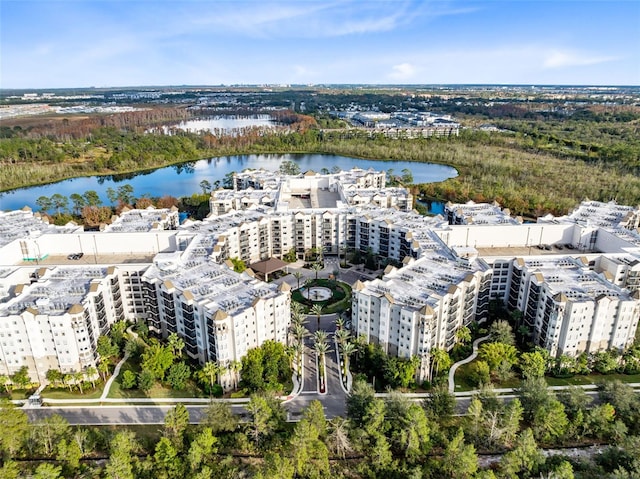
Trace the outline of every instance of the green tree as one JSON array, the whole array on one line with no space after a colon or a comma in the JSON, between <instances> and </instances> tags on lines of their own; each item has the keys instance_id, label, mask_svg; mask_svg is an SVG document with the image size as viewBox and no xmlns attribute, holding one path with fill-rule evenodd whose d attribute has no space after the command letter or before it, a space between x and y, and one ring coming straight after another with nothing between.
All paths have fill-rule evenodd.
<instances>
[{"instance_id":1,"label":"green tree","mask_svg":"<svg viewBox=\"0 0 640 479\"><path fill-rule=\"evenodd\" d=\"M183 339L179 337L177 333L171 333L167 339L167 344L172 353L175 358L179 358L182 354L182 352L185 346L185 343Z\"/></svg>"},{"instance_id":2,"label":"green tree","mask_svg":"<svg viewBox=\"0 0 640 479\"><path fill-rule=\"evenodd\" d=\"M210 429L211 429L213 434L216 434L235 431L239 425L238 416L233 413L229 403L225 402L212 401L207 407L205 411L204 421L203 424Z\"/></svg>"},{"instance_id":3,"label":"green tree","mask_svg":"<svg viewBox=\"0 0 640 479\"><path fill-rule=\"evenodd\" d=\"M0 469L0 477L3 479L21 479L21 472L16 462L10 460L5 462Z\"/></svg>"},{"instance_id":4,"label":"green tree","mask_svg":"<svg viewBox=\"0 0 640 479\"><path fill-rule=\"evenodd\" d=\"M155 383L155 377L154 373L144 368L138 375L137 381L138 385L138 389L146 393L151 390Z\"/></svg>"},{"instance_id":5,"label":"green tree","mask_svg":"<svg viewBox=\"0 0 640 479\"><path fill-rule=\"evenodd\" d=\"M85 202L87 206L96 207L102 205L102 201L99 196L95 190L87 190L83 195Z\"/></svg>"},{"instance_id":6,"label":"green tree","mask_svg":"<svg viewBox=\"0 0 640 479\"><path fill-rule=\"evenodd\" d=\"M203 464L213 462L213 457L217 452L217 447L218 439L213 434L211 428L205 427L194 438L191 442L187 455L187 460L189 467L192 472L196 472Z\"/></svg>"},{"instance_id":7,"label":"green tree","mask_svg":"<svg viewBox=\"0 0 640 479\"><path fill-rule=\"evenodd\" d=\"M53 204L52 199L46 196L41 196L36 199L36 205L40 207L40 210L46 213L49 210L53 207Z\"/></svg>"},{"instance_id":8,"label":"green tree","mask_svg":"<svg viewBox=\"0 0 640 479\"><path fill-rule=\"evenodd\" d=\"M113 343L112 339L108 336L104 335L98 338L96 350L101 358L108 359L119 355L119 349L117 345Z\"/></svg>"},{"instance_id":9,"label":"green tree","mask_svg":"<svg viewBox=\"0 0 640 479\"><path fill-rule=\"evenodd\" d=\"M143 370L151 371L156 379L163 380L167 371L174 361L174 355L170 346L163 346L158 343L154 343L148 347L142 355L142 359L141 366Z\"/></svg>"},{"instance_id":10,"label":"green tree","mask_svg":"<svg viewBox=\"0 0 640 479\"><path fill-rule=\"evenodd\" d=\"M512 346L515 345L515 337L512 328L507 321L501 320L496 320L489 328L490 341L494 342L501 343Z\"/></svg>"},{"instance_id":11,"label":"green tree","mask_svg":"<svg viewBox=\"0 0 640 479\"><path fill-rule=\"evenodd\" d=\"M447 352L443 349L437 348L431 350L430 378L432 381L438 376L439 372L446 370L451 366L452 362Z\"/></svg>"},{"instance_id":12,"label":"green tree","mask_svg":"<svg viewBox=\"0 0 640 479\"><path fill-rule=\"evenodd\" d=\"M297 281L297 289L300 289L300 281L303 276L302 272L298 271L295 271L293 274L294 277Z\"/></svg>"},{"instance_id":13,"label":"green tree","mask_svg":"<svg viewBox=\"0 0 640 479\"><path fill-rule=\"evenodd\" d=\"M320 325L320 318L322 314L323 310L323 309L322 305L318 304L314 304L311 309L310 312L312 315L316 315L317 321L317 328L319 331Z\"/></svg>"},{"instance_id":14,"label":"green tree","mask_svg":"<svg viewBox=\"0 0 640 479\"><path fill-rule=\"evenodd\" d=\"M490 372L491 372L489 365L485 361L477 360L471 365L469 374L469 378L478 386L489 384L491 380Z\"/></svg>"},{"instance_id":15,"label":"green tree","mask_svg":"<svg viewBox=\"0 0 640 479\"><path fill-rule=\"evenodd\" d=\"M26 414L7 399L2 399L0 402L0 424L2 424L3 433L0 436L0 452L5 459L13 457L17 454L27 436L29 429L28 419Z\"/></svg>"},{"instance_id":16,"label":"green tree","mask_svg":"<svg viewBox=\"0 0 640 479\"><path fill-rule=\"evenodd\" d=\"M265 479L294 479L296 469L293 463L288 457L281 455L276 452L270 452L265 455L265 464L262 477Z\"/></svg>"},{"instance_id":17,"label":"green tree","mask_svg":"<svg viewBox=\"0 0 640 479\"><path fill-rule=\"evenodd\" d=\"M300 172L300 167L298 164L288 160L284 160L279 167L279 172L284 175L299 175L301 171Z\"/></svg>"},{"instance_id":18,"label":"green tree","mask_svg":"<svg viewBox=\"0 0 640 479\"><path fill-rule=\"evenodd\" d=\"M544 462L544 458L538 447L533 435L532 429L525 429L517 438L514 449L505 454L500 461L501 468L505 477L517 479L524 477L531 477L531 474Z\"/></svg>"},{"instance_id":19,"label":"green tree","mask_svg":"<svg viewBox=\"0 0 640 479\"><path fill-rule=\"evenodd\" d=\"M564 410L564 406L556 398L552 398L540 406L535 410L532 423L532 427L535 437L539 440L546 442L563 436L569 424L567 417Z\"/></svg>"},{"instance_id":20,"label":"green tree","mask_svg":"<svg viewBox=\"0 0 640 479\"><path fill-rule=\"evenodd\" d=\"M370 384L361 379L356 379L353 383L351 391L347 397L347 415L356 428L360 428L364 421L364 416L369 404L373 401L375 392Z\"/></svg>"},{"instance_id":21,"label":"green tree","mask_svg":"<svg viewBox=\"0 0 640 479\"><path fill-rule=\"evenodd\" d=\"M210 192L212 188L212 186L210 182L208 180L204 179L199 183L200 188L202 188L203 192L203 194L206 194Z\"/></svg>"},{"instance_id":22,"label":"green tree","mask_svg":"<svg viewBox=\"0 0 640 479\"><path fill-rule=\"evenodd\" d=\"M79 215L81 210L86 204L85 198L81 195L77 193L72 193L69 198L72 202L73 206L73 214L78 216Z\"/></svg>"},{"instance_id":23,"label":"green tree","mask_svg":"<svg viewBox=\"0 0 640 479\"><path fill-rule=\"evenodd\" d=\"M282 413L282 409L279 403L275 404L272 397L270 401L268 396L257 394L253 394L246 408L250 415L250 420L248 424L248 431L255 444L259 445L268 439L275 430L279 429L284 418Z\"/></svg>"},{"instance_id":24,"label":"green tree","mask_svg":"<svg viewBox=\"0 0 640 479\"><path fill-rule=\"evenodd\" d=\"M44 463L39 465L36 469L33 479L57 479L62 477L61 472L62 468L49 463Z\"/></svg>"},{"instance_id":25,"label":"green tree","mask_svg":"<svg viewBox=\"0 0 640 479\"><path fill-rule=\"evenodd\" d=\"M184 476L183 463L174 444L166 437L162 437L156 444L154 455L154 476L160 479L182 479Z\"/></svg>"},{"instance_id":26,"label":"green tree","mask_svg":"<svg viewBox=\"0 0 640 479\"><path fill-rule=\"evenodd\" d=\"M167 378L167 380L173 389L178 390L183 390L186 388L187 382L191 376L191 371L188 365L183 362L179 362L171 365Z\"/></svg>"},{"instance_id":27,"label":"green tree","mask_svg":"<svg viewBox=\"0 0 640 479\"><path fill-rule=\"evenodd\" d=\"M55 414L37 421L32 425L32 438L34 441L37 449L41 451L45 456L50 457L54 451L57 444L64 438L68 436L70 429L68 421L58 414Z\"/></svg>"},{"instance_id":28,"label":"green tree","mask_svg":"<svg viewBox=\"0 0 640 479\"><path fill-rule=\"evenodd\" d=\"M28 366L22 366L17 372L10 376L12 383L18 387L18 389L26 389L31 383L31 379L29 373Z\"/></svg>"},{"instance_id":29,"label":"green tree","mask_svg":"<svg viewBox=\"0 0 640 479\"><path fill-rule=\"evenodd\" d=\"M66 196L56 193L51 196L52 207L55 208L58 216L60 215L62 210L66 211L68 204L68 199Z\"/></svg>"},{"instance_id":30,"label":"green tree","mask_svg":"<svg viewBox=\"0 0 640 479\"><path fill-rule=\"evenodd\" d=\"M448 391L448 387L445 383L434 387L428 397L424 400L423 405L429 417L439 422L448 420L453 414L456 403L455 396Z\"/></svg>"},{"instance_id":31,"label":"green tree","mask_svg":"<svg viewBox=\"0 0 640 479\"><path fill-rule=\"evenodd\" d=\"M80 466L80 461L83 455L83 453L79 445L76 441L72 440L67 441L67 440L63 438L57 443L57 453L56 460L63 462L66 475L70 475L77 471Z\"/></svg>"},{"instance_id":32,"label":"green tree","mask_svg":"<svg viewBox=\"0 0 640 479\"><path fill-rule=\"evenodd\" d=\"M471 342L472 337L471 332L469 328L465 326L462 327L456 331L456 337L459 343L466 344L470 342Z\"/></svg>"},{"instance_id":33,"label":"green tree","mask_svg":"<svg viewBox=\"0 0 640 479\"><path fill-rule=\"evenodd\" d=\"M458 478L472 478L478 468L477 456L473 445L466 445L464 442L464 433L460 428L455 436L450 440L445 449L440 467L440 471L443 477Z\"/></svg>"},{"instance_id":34,"label":"green tree","mask_svg":"<svg viewBox=\"0 0 640 479\"><path fill-rule=\"evenodd\" d=\"M202 369L197 372L198 378L209 386L210 396L214 386L217 382L217 377L220 371L219 363L215 362L209 361L203 365Z\"/></svg>"},{"instance_id":35,"label":"green tree","mask_svg":"<svg viewBox=\"0 0 640 479\"><path fill-rule=\"evenodd\" d=\"M131 389L135 387L136 385L137 379L136 375L133 371L129 370L126 370L123 372L121 386L124 389Z\"/></svg>"},{"instance_id":36,"label":"green tree","mask_svg":"<svg viewBox=\"0 0 640 479\"><path fill-rule=\"evenodd\" d=\"M480 346L478 357L487 363L492 371L496 370L501 363L505 362L513 366L517 360L517 351L515 347L506 343L496 342L485 343Z\"/></svg>"},{"instance_id":37,"label":"green tree","mask_svg":"<svg viewBox=\"0 0 640 479\"><path fill-rule=\"evenodd\" d=\"M184 434L189 424L189 413L184 404L178 403L174 408L169 410L165 416L163 433L165 437L169 439L177 451L181 451L183 446L184 438Z\"/></svg>"},{"instance_id":38,"label":"green tree","mask_svg":"<svg viewBox=\"0 0 640 479\"><path fill-rule=\"evenodd\" d=\"M532 352L526 352L521 354L519 362L519 365L523 378L543 377L546 369L546 361L543 355L538 351L534 351Z\"/></svg>"},{"instance_id":39,"label":"green tree","mask_svg":"<svg viewBox=\"0 0 640 479\"><path fill-rule=\"evenodd\" d=\"M236 273L240 273L244 272L247 268L246 264L242 259L233 257L235 258L230 258L230 262L231 261L233 265L233 269Z\"/></svg>"},{"instance_id":40,"label":"green tree","mask_svg":"<svg viewBox=\"0 0 640 479\"><path fill-rule=\"evenodd\" d=\"M322 265L318 263L314 263L311 267L311 270L315 272L315 279L317 282L318 278L318 274L321 270L322 272L323 267Z\"/></svg>"},{"instance_id":41,"label":"green tree","mask_svg":"<svg viewBox=\"0 0 640 479\"><path fill-rule=\"evenodd\" d=\"M9 376L5 375L0 375L0 386L4 388L5 392L9 393L11 389L10 386L11 382Z\"/></svg>"}]
</instances>

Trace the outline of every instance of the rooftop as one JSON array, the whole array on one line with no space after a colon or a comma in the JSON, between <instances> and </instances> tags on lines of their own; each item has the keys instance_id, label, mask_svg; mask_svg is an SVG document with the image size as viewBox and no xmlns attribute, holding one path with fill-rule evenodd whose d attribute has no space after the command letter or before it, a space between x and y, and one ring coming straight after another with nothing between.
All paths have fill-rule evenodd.
<instances>
[{"instance_id":1,"label":"rooftop","mask_svg":"<svg viewBox=\"0 0 640 479\"><path fill-rule=\"evenodd\" d=\"M82 226L78 226L74 222L64 226L56 226L51 224L38 213L34 214L30 208L25 207L25 209L5 212L0 210L0 247L4 246L17 239L36 238L44 234L70 233L83 230Z\"/></svg>"}]
</instances>

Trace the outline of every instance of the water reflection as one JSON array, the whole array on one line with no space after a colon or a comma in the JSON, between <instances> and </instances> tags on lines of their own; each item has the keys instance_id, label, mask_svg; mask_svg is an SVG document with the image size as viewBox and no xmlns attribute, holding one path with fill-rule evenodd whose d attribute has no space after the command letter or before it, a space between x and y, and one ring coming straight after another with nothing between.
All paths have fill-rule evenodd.
<instances>
[{"instance_id":1,"label":"water reflection","mask_svg":"<svg viewBox=\"0 0 640 479\"><path fill-rule=\"evenodd\" d=\"M189 196L196 192L201 192L200 181L206 180L213 184L217 180L222 182L227 174L247 168L262 168L273 171L277 170L283 161L293 161L299 165L301 171L319 171L323 168L330 170L335 166L345 171L354 167L366 169L386 170L392 169L397 173L406 168L412 172L415 183L439 182L457 176L457 171L450 166L434 164L398 161L381 161L357 159L342 156L314 154L262 154L258 155L241 155L211 158L193 162L193 161L158 169L139 172L76 178L41 186L18 189L0 195L0 209L6 210L19 209L27 205L37 210L35 202L39 196L51 196L56 193L68 196L73 193L81 194L89 190L95 190L105 204L109 204L106 193L107 188L113 187L118 183L126 182L132 186L136 197L147 195L154 197L169 195L177 197Z\"/></svg>"}]
</instances>

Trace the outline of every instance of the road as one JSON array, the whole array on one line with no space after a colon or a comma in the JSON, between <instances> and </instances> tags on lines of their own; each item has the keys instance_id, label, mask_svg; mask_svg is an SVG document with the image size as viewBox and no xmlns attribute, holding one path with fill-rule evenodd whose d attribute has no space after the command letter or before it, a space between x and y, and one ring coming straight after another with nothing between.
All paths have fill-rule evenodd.
<instances>
[{"instance_id":1,"label":"road","mask_svg":"<svg viewBox=\"0 0 640 479\"><path fill-rule=\"evenodd\" d=\"M329 335L329 341L332 351L326 354L326 370L327 378L326 391L323 395L318 389L316 355L313 349L313 337L305 338L304 369L304 382L302 391L297 397L285 403L285 407L290 411L292 419L299 416L312 400L320 400L323 404L326 417L331 418L338 416L343 416L346 412L346 393L342 387L338 369L337 354L333 345L333 335L335 331L335 324L336 314L320 316L320 329L327 331ZM306 327L312 335L318 329L317 316L308 315Z\"/></svg>"}]
</instances>

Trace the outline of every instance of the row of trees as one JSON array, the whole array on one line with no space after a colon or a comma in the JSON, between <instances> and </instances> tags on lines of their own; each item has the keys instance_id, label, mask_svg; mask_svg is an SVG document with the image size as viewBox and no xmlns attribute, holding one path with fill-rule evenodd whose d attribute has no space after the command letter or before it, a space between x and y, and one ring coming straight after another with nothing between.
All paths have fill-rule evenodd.
<instances>
[{"instance_id":1,"label":"row of trees","mask_svg":"<svg viewBox=\"0 0 640 479\"><path fill-rule=\"evenodd\" d=\"M254 394L247 405L244 421L239 422L226 403L212 402L197 425L191 425L188 411L181 403L168 412L161 430L140 436L128 428L71 427L64 419L56 415L29 423L24 412L7 402L0 403L0 421L5 429L0 441L1 466L0 477L16 478L31 474L37 478L102 477L106 479L149 478L224 478L257 477L271 479L336 477L341 478L521 478L630 478L640 474L640 442L636 436L640 426L639 399L628 386L614 382L603 386L600 392L601 404L590 408L583 390L570 390L556 397L540 384L524 381L518 398L503 404L491 390L484 390L472 399L465 416L453 416L455 402L445 389L439 388L421 405L395 392L379 399L370 385L357 380L347 400L347 416L326 420L321 403L313 400L294 426L286 424L287 414L273 395ZM613 444L592 458L543 455L537 443L582 440L590 442L606 440ZM501 450L503 454L484 466L479 463L478 451ZM40 463L18 463L15 459L40 457Z\"/></svg>"}]
</instances>

